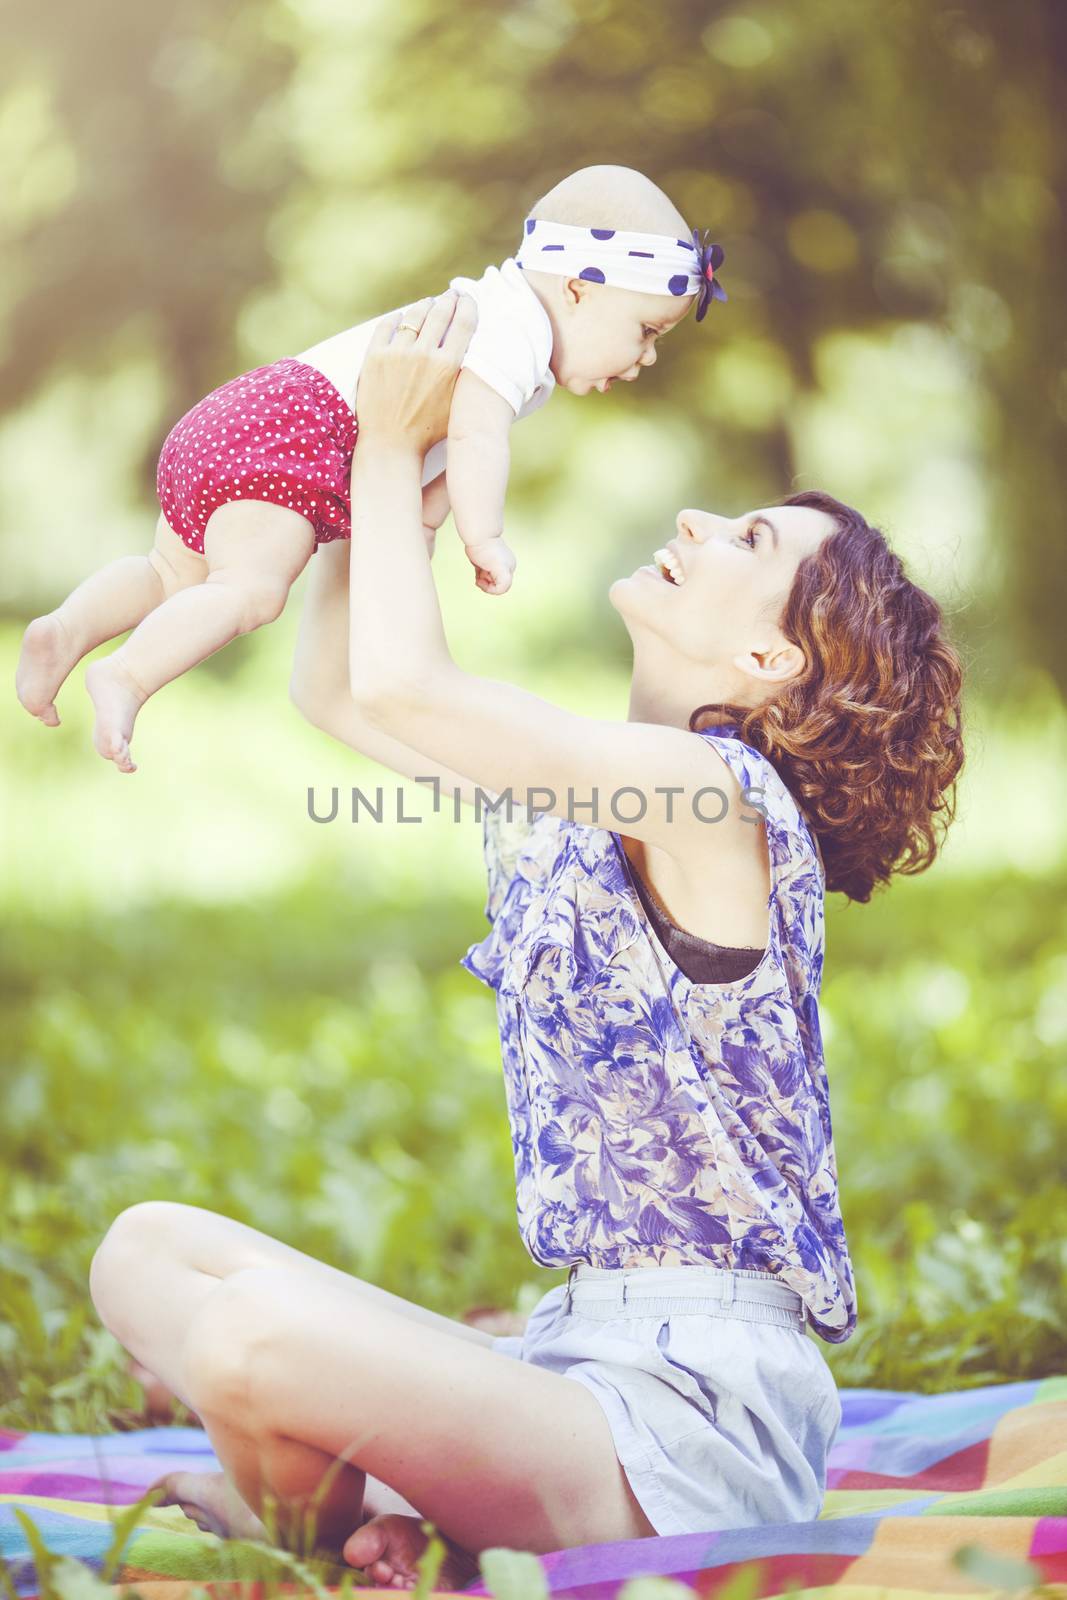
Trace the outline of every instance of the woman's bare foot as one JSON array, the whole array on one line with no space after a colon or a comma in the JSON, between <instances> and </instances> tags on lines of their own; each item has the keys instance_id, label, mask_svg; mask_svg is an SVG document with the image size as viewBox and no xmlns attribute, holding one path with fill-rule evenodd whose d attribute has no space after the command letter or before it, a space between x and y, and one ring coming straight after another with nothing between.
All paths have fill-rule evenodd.
<instances>
[{"instance_id":1,"label":"woman's bare foot","mask_svg":"<svg viewBox=\"0 0 1067 1600\"><path fill-rule=\"evenodd\" d=\"M343 1556L346 1563L362 1571L375 1585L406 1589L413 1588L418 1579L417 1562L429 1543L420 1518L385 1513L365 1521L345 1542ZM434 1588L438 1590L459 1590L478 1575L479 1567L475 1557L438 1532L446 1552Z\"/></svg>"},{"instance_id":2,"label":"woman's bare foot","mask_svg":"<svg viewBox=\"0 0 1067 1600\"><path fill-rule=\"evenodd\" d=\"M28 712L48 726L60 726L60 720L54 702L56 694L82 654L57 613L49 613L31 621L24 632L16 673L15 684L18 698Z\"/></svg>"},{"instance_id":3,"label":"woman's bare foot","mask_svg":"<svg viewBox=\"0 0 1067 1600\"><path fill-rule=\"evenodd\" d=\"M177 1471L164 1475L152 1487L164 1491L158 1505L176 1505L204 1531L222 1538L234 1538L256 1542L268 1542L268 1535L263 1523L240 1498L223 1472L203 1473Z\"/></svg>"},{"instance_id":4,"label":"woman's bare foot","mask_svg":"<svg viewBox=\"0 0 1067 1600\"><path fill-rule=\"evenodd\" d=\"M94 736L95 749L106 759L112 760L121 771L132 772L138 769L130 756L129 745L136 717L147 696L113 654L90 664L86 672L85 684L96 709Z\"/></svg>"},{"instance_id":5,"label":"woman's bare foot","mask_svg":"<svg viewBox=\"0 0 1067 1600\"><path fill-rule=\"evenodd\" d=\"M269 1538L265 1525L238 1495L226 1475L220 1471L202 1473L178 1471L163 1476L152 1486L163 1491L159 1505L178 1505L202 1530L223 1538L231 1537L263 1542ZM385 1485L368 1477L360 1523L388 1515L400 1515L403 1521L421 1522L408 1502ZM394 1510L398 1505L405 1508L404 1514Z\"/></svg>"}]
</instances>

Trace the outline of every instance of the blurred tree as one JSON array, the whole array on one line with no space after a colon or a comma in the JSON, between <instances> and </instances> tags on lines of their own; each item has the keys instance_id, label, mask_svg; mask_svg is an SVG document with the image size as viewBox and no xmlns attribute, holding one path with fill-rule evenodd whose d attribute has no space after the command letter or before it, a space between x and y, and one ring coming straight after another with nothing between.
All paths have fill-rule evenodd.
<instances>
[{"instance_id":1,"label":"blurred tree","mask_svg":"<svg viewBox=\"0 0 1067 1600\"><path fill-rule=\"evenodd\" d=\"M164 11L118 1L88 7L64 0L57 7L10 0L6 8L4 133L11 173L0 207L0 225L17 314L7 316L0 405L11 410L62 368L98 369L111 364L117 344L132 324L157 352L175 414L224 376L217 363L231 350L237 314L252 287L272 277L276 267L267 244L268 224L296 169L271 108L294 63L271 3L221 9L202 0L183 0Z\"/></svg>"}]
</instances>

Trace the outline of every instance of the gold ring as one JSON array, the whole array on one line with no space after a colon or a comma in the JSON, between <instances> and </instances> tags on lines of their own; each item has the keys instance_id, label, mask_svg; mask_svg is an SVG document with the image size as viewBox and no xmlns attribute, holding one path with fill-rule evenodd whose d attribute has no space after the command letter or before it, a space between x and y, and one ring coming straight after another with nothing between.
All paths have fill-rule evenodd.
<instances>
[{"instance_id":1,"label":"gold ring","mask_svg":"<svg viewBox=\"0 0 1067 1600\"><path fill-rule=\"evenodd\" d=\"M402 321L398 326L397 331L410 331L418 335L421 329L409 323Z\"/></svg>"}]
</instances>

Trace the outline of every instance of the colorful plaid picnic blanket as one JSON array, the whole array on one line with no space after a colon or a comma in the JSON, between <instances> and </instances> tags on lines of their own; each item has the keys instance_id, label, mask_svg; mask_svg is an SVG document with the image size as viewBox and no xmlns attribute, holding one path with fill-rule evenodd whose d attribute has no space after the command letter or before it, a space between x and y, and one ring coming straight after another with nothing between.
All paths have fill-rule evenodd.
<instances>
[{"instance_id":1,"label":"colorful plaid picnic blanket","mask_svg":"<svg viewBox=\"0 0 1067 1600\"><path fill-rule=\"evenodd\" d=\"M611 1600L626 1579L668 1575L704 1595L714 1595L743 1564L756 1563L752 1600L781 1595L791 1588L838 1591L833 1600L858 1600L876 1588L886 1600L947 1594L985 1596L991 1587L1015 1590L1042 1583L1067 1596L1067 1376L933 1395L865 1389L842 1390L843 1421L830 1461L825 1509L817 1521L574 1548L540 1557L550 1595ZM213 1470L217 1465L201 1430L158 1428L103 1437L0 1433L0 1549L19 1597L37 1594L29 1540L13 1509L20 1506L36 1524L46 1546L99 1570L112 1538L111 1520L168 1469ZM180 1600L187 1583L226 1579L226 1546L198 1530L176 1507L149 1510L128 1537L112 1582L134 1584L153 1600ZM479 1581L466 1592L486 1595L489 1586ZM216 1581L211 1592L224 1596L226 1584Z\"/></svg>"}]
</instances>

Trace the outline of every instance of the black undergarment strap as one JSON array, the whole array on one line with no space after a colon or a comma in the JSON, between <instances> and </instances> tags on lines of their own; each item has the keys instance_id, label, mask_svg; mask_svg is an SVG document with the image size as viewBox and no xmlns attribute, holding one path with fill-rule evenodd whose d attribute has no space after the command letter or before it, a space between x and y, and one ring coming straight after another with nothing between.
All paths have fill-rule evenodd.
<instances>
[{"instance_id":1,"label":"black undergarment strap","mask_svg":"<svg viewBox=\"0 0 1067 1600\"><path fill-rule=\"evenodd\" d=\"M752 972L763 957L764 951L761 947L732 947L709 941L680 928L671 920L655 899L636 868L627 861L627 866L631 879L659 939L670 957L687 978L694 983L723 983L736 981Z\"/></svg>"}]
</instances>

